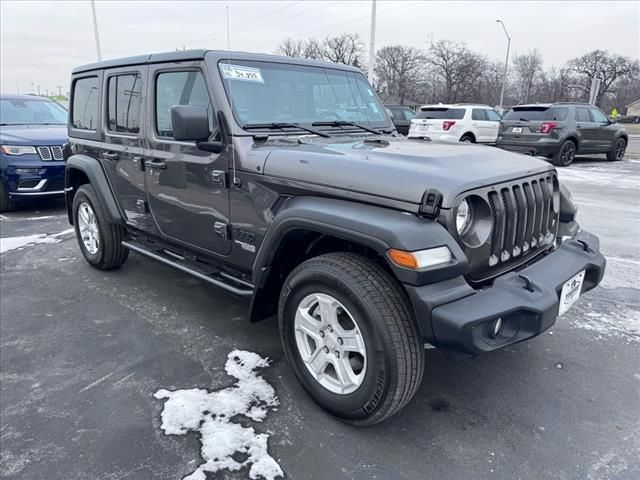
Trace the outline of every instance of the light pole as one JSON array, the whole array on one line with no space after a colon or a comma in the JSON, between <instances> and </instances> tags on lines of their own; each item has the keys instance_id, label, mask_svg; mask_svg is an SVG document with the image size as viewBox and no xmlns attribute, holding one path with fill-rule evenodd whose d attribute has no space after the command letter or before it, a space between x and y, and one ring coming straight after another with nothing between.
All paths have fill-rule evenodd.
<instances>
[{"instance_id":1,"label":"light pole","mask_svg":"<svg viewBox=\"0 0 640 480\"><path fill-rule=\"evenodd\" d=\"M375 39L376 17L376 0L372 0L372 7L371 20L370 35L369 58L368 79L370 84L373 84L373 79L375 64Z\"/></svg>"},{"instance_id":2,"label":"light pole","mask_svg":"<svg viewBox=\"0 0 640 480\"><path fill-rule=\"evenodd\" d=\"M102 59L101 54L101 50L99 36L97 20L95 5L95 0L91 0L92 13L93 19L94 32L96 47L97 59L99 63Z\"/></svg>"},{"instance_id":3,"label":"light pole","mask_svg":"<svg viewBox=\"0 0 640 480\"><path fill-rule=\"evenodd\" d=\"M502 20L499 19L495 21L501 24L508 41L506 55L501 91L500 98L500 108L502 114L503 108L503 103L505 86L507 79L508 64L510 48L510 43L511 39Z\"/></svg>"}]
</instances>

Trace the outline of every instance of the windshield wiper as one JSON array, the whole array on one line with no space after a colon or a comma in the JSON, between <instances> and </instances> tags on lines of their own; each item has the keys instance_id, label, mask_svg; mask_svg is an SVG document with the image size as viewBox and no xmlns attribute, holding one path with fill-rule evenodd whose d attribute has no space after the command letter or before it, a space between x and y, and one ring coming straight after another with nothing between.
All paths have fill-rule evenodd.
<instances>
[{"instance_id":1,"label":"windshield wiper","mask_svg":"<svg viewBox=\"0 0 640 480\"><path fill-rule=\"evenodd\" d=\"M314 126L330 126L337 127L348 126L352 126L368 132L373 133L379 135L383 135L383 132L354 122L339 120L329 121L315 122L311 124Z\"/></svg>"},{"instance_id":2,"label":"windshield wiper","mask_svg":"<svg viewBox=\"0 0 640 480\"><path fill-rule=\"evenodd\" d=\"M295 128L306 131L313 134L326 138L330 138L331 135L321 131L295 123L283 122L272 122L270 123L247 123L242 126L243 129L257 129L261 128L266 129L278 129L283 130L286 128Z\"/></svg>"}]
</instances>

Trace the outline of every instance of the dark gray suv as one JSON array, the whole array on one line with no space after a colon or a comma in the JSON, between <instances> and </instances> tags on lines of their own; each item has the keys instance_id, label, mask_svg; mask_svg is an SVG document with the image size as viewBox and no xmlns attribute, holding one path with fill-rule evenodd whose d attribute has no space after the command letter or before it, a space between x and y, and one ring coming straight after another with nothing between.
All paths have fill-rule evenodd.
<instances>
[{"instance_id":1,"label":"dark gray suv","mask_svg":"<svg viewBox=\"0 0 640 480\"><path fill-rule=\"evenodd\" d=\"M603 112L592 105L581 103L554 103L552 104L532 104L515 106L506 114L501 123L497 140L497 146L504 149L534 155L548 156L555 166L569 166L573 161L576 154L606 154L609 161L618 161L623 159L628 141L627 133L622 125L611 122Z\"/></svg>"}]
</instances>

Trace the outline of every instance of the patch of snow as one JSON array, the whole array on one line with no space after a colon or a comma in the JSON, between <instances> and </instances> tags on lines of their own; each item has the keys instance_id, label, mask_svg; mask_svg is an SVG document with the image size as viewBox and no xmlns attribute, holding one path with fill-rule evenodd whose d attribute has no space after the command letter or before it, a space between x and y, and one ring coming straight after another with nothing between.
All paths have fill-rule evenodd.
<instances>
[{"instance_id":1,"label":"patch of snow","mask_svg":"<svg viewBox=\"0 0 640 480\"><path fill-rule=\"evenodd\" d=\"M616 305L615 310L606 312L587 312L579 318L573 318L572 323L577 327L583 329L592 331L604 336L608 336L625 338L628 341L635 341L640 342L640 311L634 309L623 305Z\"/></svg>"},{"instance_id":2,"label":"patch of snow","mask_svg":"<svg viewBox=\"0 0 640 480\"><path fill-rule=\"evenodd\" d=\"M640 262L636 260L618 257L606 256L607 266L604 277L601 283L601 287L610 289L621 288L629 288L640 289Z\"/></svg>"},{"instance_id":3,"label":"patch of snow","mask_svg":"<svg viewBox=\"0 0 640 480\"><path fill-rule=\"evenodd\" d=\"M18 249L37 244L58 243L62 241L60 237L75 231L71 228L55 234L36 234L24 236L0 238L0 253L4 253L9 251Z\"/></svg>"},{"instance_id":4,"label":"patch of snow","mask_svg":"<svg viewBox=\"0 0 640 480\"><path fill-rule=\"evenodd\" d=\"M622 171L616 172L608 168L600 168L596 167L584 168L569 168L557 169L561 181L565 181L581 183L588 183L591 185L600 185L611 186L615 185L615 188L632 189L636 189L640 187L640 181L634 176Z\"/></svg>"},{"instance_id":5,"label":"patch of snow","mask_svg":"<svg viewBox=\"0 0 640 480\"><path fill-rule=\"evenodd\" d=\"M273 387L254 371L259 368L266 368L269 364L269 360L251 352L235 350L229 353L225 366L227 374L239 380L232 386L221 390L209 392L199 388L170 391L161 388L153 396L158 399L168 399L165 403L161 416L162 420L161 429L168 435L184 435L190 431L199 432L202 444L201 454L205 462L182 480L207 480L206 472L213 473L222 470L236 471L249 466L250 479L262 478L269 480L284 476L281 468L274 458L269 455L267 445L269 434L256 432L253 427L233 422L235 416L243 416L257 422L262 422L270 410L276 408L279 403Z\"/></svg>"}]
</instances>

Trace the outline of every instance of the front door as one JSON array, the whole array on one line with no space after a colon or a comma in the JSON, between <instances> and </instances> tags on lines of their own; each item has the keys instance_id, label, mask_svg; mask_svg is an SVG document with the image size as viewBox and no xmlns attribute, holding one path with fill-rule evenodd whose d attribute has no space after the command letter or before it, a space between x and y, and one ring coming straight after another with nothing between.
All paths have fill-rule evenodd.
<instances>
[{"instance_id":1,"label":"front door","mask_svg":"<svg viewBox=\"0 0 640 480\"><path fill-rule=\"evenodd\" d=\"M593 120L597 127L596 135L598 152L607 152L612 148L616 135L616 128L611 123L605 114L597 108L589 108Z\"/></svg>"},{"instance_id":2,"label":"front door","mask_svg":"<svg viewBox=\"0 0 640 480\"><path fill-rule=\"evenodd\" d=\"M166 239L209 252L223 255L228 253L232 247L229 238L229 191L226 184L228 161L226 152L215 154L198 149L194 142L183 142L173 139L171 109L175 105L197 105L206 107L209 112L211 138L219 136L206 76L199 62L185 62L184 64L156 65L149 67L148 117L153 120L148 129L145 168L148 199L151 212L159 230Z\"/></svg>"},{"instance_id":3,"label":"front door","mask_svg":"<svg viewBox=\"0 0 640 480\"><path fill-rule=\"evenodd\" d=\"M109 70L104 77L104 99L106 116L103 129L106 141L100 150L101 159L110 183L116 194L115 196L126 218L127 222L137 227L145 229L151 225L146 204L145 179L142 169L144 125L142 118L142 94L146 87L146 66Z\"/></svg>"}]
</instances>

